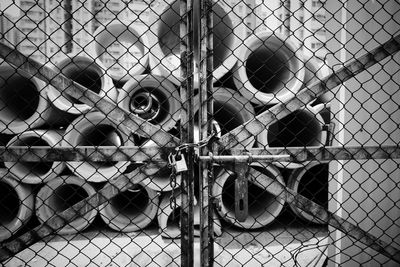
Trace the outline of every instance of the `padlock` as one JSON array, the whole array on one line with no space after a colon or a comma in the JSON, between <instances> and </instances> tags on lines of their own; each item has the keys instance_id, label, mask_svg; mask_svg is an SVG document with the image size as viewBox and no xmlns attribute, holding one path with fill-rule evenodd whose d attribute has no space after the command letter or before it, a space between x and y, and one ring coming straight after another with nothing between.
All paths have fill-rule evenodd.
<instances>
[{"instance_id":1,"label":"padlock","mask_svg":"<svg viewBox=\"0 0 400 267\"><path fill-rule=\"evenodd\" d=\"M176 173L178 173L183 172L188 170L187 164L184 156L181 152L177 151L179 152L175 154L175 165L174 165Z\"/></svg>"}]
</instances>

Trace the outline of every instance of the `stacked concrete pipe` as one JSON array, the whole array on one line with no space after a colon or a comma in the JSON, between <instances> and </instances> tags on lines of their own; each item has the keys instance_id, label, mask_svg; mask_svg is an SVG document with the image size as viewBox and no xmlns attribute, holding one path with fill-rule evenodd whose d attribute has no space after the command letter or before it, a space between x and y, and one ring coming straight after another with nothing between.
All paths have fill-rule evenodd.
<instances>
[{"instance_id":1,"label":"stacked concrete pipe","mask_svg":"<svg viewBox=\"0 0 400 267\"><path fill-rule=\"evenodd\" d=\"M294 170L288 177L287 186L289 188L301 195L313 201L327 209L328 207L328 188L329 166L327 163L309 163L305 167ZM304 220L315 223L319 224L323 224L325 223L309 214L294 206L295 205L290 205L290 207L295 214Z\"/></svg>"},{"instance_id":2,"label":"stacked concrete pipe","mask_svg":"<svg viewBox=\"0 0 400 267\"><path fill-rule=\"evenodd\" d=\"M145 186L145 185L141 183L134 186L126 191L122 192L116 196L107 203L99 208L101 217L106 224L112 229L123 232L129 232L141 230L150 224L156 216L159 204L159 194L155 191Z\"/></svg>"},{"instance_id":3,"label":"stacked concrete pipe","mask_svg":"<svg viewBox=\"0 0 400 267\"><path fill-rule=\"evenodd\" d=\"M273 165L268 165L252 165L248 173L248 216L244 222L238 221L235 216L235 182L236 176L233 172L223 169L218 174L213 186L213 195L219 202L221 207L218 211L219 215L226 221L238 227L248 229L254 229L263 227L273 222L282 211L285 202L284 198L276 197L267 191L270 184L266 183L263 177L264 175L274 179L284 184L283 178L279 170Z\"/></svg>"},{"instance_id":4,"label":"stacked concrete pipe","mask_svg":"<svg viewBox=\"0 0 400 267\"><path fill-rule=\"evenodd\" d=\"M112 101L116 101L117 95L117 91L114 87L111 79L104 71L105 68L100 61L86 53L76 53L72 54L68 54L59 59L59 60L52 69L59 71L67 77L104 97ZM53 87L48 94L49 100L59 109L68 113L78 115L90 111L91 107L80 102L80 101L69 96L61 93Z\"/></svg>"},{"instance_id":5,"label":"stacked concrete pipe","mask_svg":"<svg viewBox=\"0 0 400 267\"><path fill-rule=\"evenodd\" d=\"M235 55L238 59L234 72L234 81L237 88L245 98L257 105L267 105L280 103L294 96L302 87L305 73L304 63L296 45L289 39L279 34L265 31L254 35L250 35L244 42L240 49L237 49Z\"/></svg>"},{"instance_id":6,"label":"stacked concrete pipe","mask_svg":"<svg viewBox=\"0 0 400 267\"><path fill-rule=\"evenodd\" d=\"M179 238L181 234L180 227L180 223L181 195L180 190L175 190L177 191L165 193L162 198L158 212L157 219L158 221L160 234L164 237L173 239L174 238ZM194 236L200 236L200 208L199 204L195 201L195 205L193 210L194 218L193 224L195 228L194 232ZM220 236L222 232L220 220L215 212L213 212L213 228L215 236ZM171 196L173 196L175 200L175 207L173 202L171 202Z\"/></svg>"},{"instance_id":7,"label":"stacked concrete pipe","mask_svg":"<svg viewBox=\"0 0 400 267\"><path fill-rule=\"evenodd\" d=\"M91 50L94 52L93 56L101 61L104 71L116 81L125 82L132 76L143 74L148 66L148 54L149 46L146 34L138 28L136 28L132 25L126 24L118 20L119 21L113 21L96 29L93 35L95 40L91 46ZM113 48L116 51L108 51ZM116 57L113 53L117 53ZM138 57L134 56L138 53Z\"/></svg>"},{"instance_id":8,"label":"stacked concrete pipe","mask_svg":"<svg viewBox=\"0 0 400 267\"><path fill-rule=\"evenodd\" d=\"M26 162L18 161L16 162L4 162L5 166L16 178L22 182L32 184L36 184L49 181L61 174L65 167L65 162ZM41 146L60 147L64 132L59 130L33 130L24 132L14 137L8 142L7 146Z\"/></svg>"},{"instance_id":9,"label":"stacked concrete pipe","mask_svg":"<svg viewBox=\"0 0 400 267\"><path fill-rule=\"evenodd\" d=\"M91 112L80 116L71 123L66 130L62 145L67 147L84 146L130 146L134 145L128 129L121 125L117 125L109 118L99 112ZM123 173L129 164L129 161L109 162L86 162L67 162L67 166L78 176L88 181L95 182L103 182L116 177Z\"/></svg>"},{"instance_id":10,"label":"stacked concrete pipe","mask_svg":"<svg viewBox=\"0 0 400 267\"><path fill-rule=\"evenodd\" d=\"M305 70L305 74L303 84L303 88L311 86L312 84L321 80L326 77L330 74L330 70L328 66L326 65L324 61L315 57L314 56L305 54L304 56ZM317 98L322 102L330 102L334 97L332 92L328 92Z\"/></svg>"},{"instance_id":11,"label":"stacked concrete pipe","mask_svg":"<svg viewBox=\"0 0 400 267\"><path fill-rule=\"evenodd\" d=\"M151 49L150 64L152 72L167 77L172 76L172 80L175 84L179 85L182 80L180 70L180 45L181 41L180 34L180 19L181 21L179 1L175 1L166 6L168 7L160 13L160 18L157 23L153 26L150 32L155 34L150 36ZM234 26L234 21L236 21L235 14L229 10L223 5L216 1L212 1L213 17L213 41L214 69L213 74L214 80L219 79L233 67L236 61L236 57L232 56L234 50L239 47L238 34L238 28ZM194 49L195 65L193 66L197 74L200 39L198 39L200 28L199 22L193 25L194 31ZM196 5L194 8L194 17L195 21L199 21L200 12ZM194 81L197 87L198 80Z\"/></svg>"},{"instance_id":12,"label":"stacked concrete pipe","mask_svg":"<svg viewBox=\"0 0 400 267\"><path fill-rule=\"evenodd\" d=\"M63 211L84 199L96 193L96 191L90 183L76 176L60 176L47 182L38 192L36 198L36 215L41 223L45 222L55 214ZM93 209L87 213L82 217L76 219L58 231L59 234L73 234L85 230L93 221L97 214L97 209Z\"/></svg>"},{"instance_id":13,"label":"stacked concrete pipe","mask_svg":"<svg viewBox=\"0 0 400 267\"><path fill-rule=\"evenodd\" d=\"M51 125L59 125L63 120L62 116L47 99L48 86L42 81L24 72L20 71L9 65L3 63L0 67L0 133L7 134L17 134L27 130L37 128L46 124Z\"/></svg>"},{"instance_id":14,"label":"stacked concrete pipe","mask_svg":"<svg viewBox=\"0 0 400 267\"><path fill-rule=\"evenodd\" d=\"M12 236L28 222L34 212L34 200L33 191L30 185L22 183L16 180L4 170L0 170L1 174L0 183L0 232L0 242Z\"/></svg>"},{"instance_id":15,"label":"stacked concrete pipe","mask_svg":"<svg viewBox=\"0 0 400 267\"><path fill-rule=\"evenodd\" d=\"M128 82L125 83L118 96L118 104L123 108L155 125L159 125L166 131L168 131L175 126L180 117L181 104L178 90L175 85L166 78L155 75L138 75L130 78Z\"/></svg>"}]
</instances>

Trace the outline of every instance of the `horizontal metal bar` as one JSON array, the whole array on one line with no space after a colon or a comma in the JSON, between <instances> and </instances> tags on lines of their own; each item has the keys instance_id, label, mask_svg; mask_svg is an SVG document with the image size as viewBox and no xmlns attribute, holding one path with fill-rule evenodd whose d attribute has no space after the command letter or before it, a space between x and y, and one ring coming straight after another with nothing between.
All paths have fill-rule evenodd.
<instances>
[{"instance_id":1,"label":"horizontal metal bar","mask_svg":"<svg viewBox=\"0 0 400 267\"><path fill-rule=\"evenodd\" d=\"M249 162L258 161L256 162L265 161L290 161L294 158L288 155L226 155L224 156L199 156L199 160L205 162L209 162L220 163L222 164L228 162Z\"/></svg>"}]
</instances>

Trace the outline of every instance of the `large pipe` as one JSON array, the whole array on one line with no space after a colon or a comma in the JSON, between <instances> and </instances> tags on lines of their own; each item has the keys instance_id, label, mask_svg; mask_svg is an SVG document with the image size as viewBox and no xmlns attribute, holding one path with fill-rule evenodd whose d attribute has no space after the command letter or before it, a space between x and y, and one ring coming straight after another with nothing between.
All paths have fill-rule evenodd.
<instances>
[{"instance_id":1,"label":"large pipe","mask_svg":"<svg viewBox=\"0 0 400 267\"><path fill-rule=\"evenodd\" d=\"M304 64L302 61L302 56L299 52L295 44L287 38L276 33L268 32L260 32L255 35L250 35L244 42L240 49L236 50L236 56L238 60L234 73L234 81L239 91L250 101L256 104L268 105L283 102L292 97L299 91L303 83L305 73Z\"/></svg>"},{"instance_id":2,"label":"large pipe","mask_svg":"<svg viewBox=\"0 0 400 267\"><path fill-rule=\"evenodd\" d=\"M290 174L287 183L287 187L307 198L322 206L326 209L328 208L328 188L329 164L311 163L302 168L296 169ZM325 223L305 212L293 205L290 205L290 207L295 214L304 220L319 224L323 224Z\"/></svg>"},{"instance_id":3,"label":"large pipe","mask_svg":"<svg viewBox=\"0 0 400 267\"><path fill-rule=\"evenodd\" d=\"M137 231L142 229L149 225L153 220L156 217L159 204L159 196L157 192L147 187L140 183L128 190L119 194L116 196L106 204L100 207L100 215L104 222L111 228L118 231L127 232Z\"/></svg>"},{"instance_id":4,"label":"large pipe","mask_svg":"<svg viewBox=\"0 0 400 267\"><path fill-rule=\"evenodd\" d=\"M303 88L309 86L310 86L314 83L320 81L324 78L328 76L330 74L330 70L327 64L322 60L315 57L311 55L304 55L305 70L305 74L303 84ZM318 98L319 102L325 102L323 103L330 102L334 97L334 96L332 92L327 92Z\"/></svg>"},{"instance_id":5,"label":"large pipe","mask_svg":"<svg viewBox=\"0 0 400 267\"><path fill-rule=\"evenodd\" d=\"M2 173L0 180L0 242L10 237L14 234L29 221L34 211L34 199L33 192L30 185L26 184L23 184L7 175L6 173Z\"/></svg>"},{"instance_id":6,"label":"large pipe","mask_svg":"<svg viewBox=\"0 0 400 267\"><path fill-rule=\"evenodd\" d=\"M64 211L80 201L96 193L96 191L93 186L86 181L76 176L60 176L52 180L51 180L44 184L37 194L36 199L36 215L40 222L43 223L57 213ZM65 226L58 231L59 234L73 234L85 230L93 221L98 213L97 209L93 209L87 213L82 217L76 219Z\"/></svg>"},{"instance_id":7,"label":"large pipe","mask_svg":"<svg viewBox=\"0 0 400 267\"><path fill-rule=\"evenodd\" d=\"M154 75L138 75L131 77L119 92L118 101L120 106L153 124L159 125L166 131L168 131L175 126L180 117L180 112L181 106L179 93L175 85L173 84L166 78Z\"/></svg>"},{"instance_id":8,"label":"large pipe","mask_svg":"<svg viewBox=\"0 0 400 267\"><path fill-rule=\"evenodd\" d=\"M179 85L181 81L180 64L180 45L181 41L180 34L180 22L181 21L179 0L167 5L167 8L160 13L160 18L157 24L153 26L151 31L155 34L150 37L151 41L151 47L150 66L154 73L167 77L172 75L174 83ZM214 68L213 75L214 81L219 79L233 67L237 59L233 55L233 51L239 47L238 34L238 27L233 23L237 20L234 13L229 10L227 6L214 0L212 1L213 17L213 56ZM193 25L194 29L194 52L195 64L194 68L197 70L200 41L198 37L200 29L199 21L200 11L196 5L194 8L194 18L196 23Z\"/></svg>"},{"instance_id":9,"label":"large pipe","mask_svg":"<svg viewBox=\"0 0 400 267\"><path fill-rule=\"evenodd\" d=\"M55 125L62 123L63 117L56 110L47 99L47 94L48 88L44 82L24 72L20 71L9 65L3 62L0 68L0 133L7 134L17 134L27 130L40 127L46 124L51 125Z\"/></svg>"},{"instance_id":10,"label":"large pipe","mask_svg":"<svg viewBox=\"0 0 400 267\"><path fill-rule=\"evenodd\" d=\"M308 105L303 109L297 110L280 120L274 123L266 130L260 133L257 138L259 147L293 147L316 146L322 146L327 145L328 134L326 129L324 128L325 122L320 113L325 106L321 104L313 107ZM299 168L304 165L292 162L274 162L277 166L287 168Z\"/></svg>"},{"instance_id":11,"label":"large pipe","mask_svg":"<svg viewBox=\"0 0 400 267\"><path fill-rule=\"evenodd\" d=\"M104 26L102 24L93 34L95 40L92 46L95 58L99 58L105 68L106 73L111 76L115 80L121 82L127 81L132 76L144 73L148 65L148 54L149 46L147 36L141 29L128 24L123 23L120 21L113 21Z\"/></svg>"},{"instance_id":12,"label":"large pipe","mask_svg":"<svg viewBox=\"0 0 400 267\"><path fill-rule=\"evenodd\" d=\"M275 166L271 165L258 166L252 165L248 173L248 216L244 222L238 221L235 216L235 185L236 175L232 172L224 169L218 174L213 187L213 196L217 199L220 204L220 209L217 211L224 220L236 226L247 229L254 229L266 226L276 219L282 210L285 202L283 198L276 197L268 192L267 189L270 185L263 178L264 175L274 179L284 184L283 178L280 172Z\"/></svg>"},{"instance_id":13,"label":"large pipe","mask_svg":"<svg viewBox=\"0 0 400 267\"><path fill-rule=\"evenodd\" d=\"M86 53L75 53L73 54L67 54L60 58L53 68L57 71L59 71L67 77L80 84L92 91L112 101L115 101L117 97L117 91L114 87L111 78L105 73L104 68L100 61ZM59 91L52 87L48 94L49 99L60 110L73 114L81 114L89 111L91 107L67 95L62 95Z\"/></svg>"},{"instance_id":14,"label":"large pipe","mask_svg":"<svg viewBox=\"0 0 400 267\"><path fill-rule=\"evenodd\" d=\"M214 119L218 124L221 130L221 135L223 135L248 121L255 117L255 112L253 106L243 97L237 92L233 90L226 88L218 87L214 88L213 99L214 114L213 115ZM241 143L236 147L251 148L255 142L255 138L249 138ZM196 100L194 110L198 111L200 107L200 102Z\"/></svg>"},{"instance_id":15,"label":"large pipe","mask_svg":"<svg viewBox=\"0 0 400 267\"><path fill-rule=\"evenodd\" d=\"M99 112L92 112L80 116L71 123L66 130L62 145L70 147L81 146L125 146L134 145L128 129L121 125L117 125L103 114ZM67 166L78 176L88 181L95 182L102 182L113 178L123 173L129 164L129 161L109 162L89 162L67 162Z\"/></svg>"},{"instance_id":16,"label":"large pipe","mask_svg":"<svg viewBox=\"0 0 400 267\"><path fill-rule=\"evenodd\" d=\"M55 178L65 169L65 162L23 162L19 161L17 162L4 162L6 168L18 179L22 182L32 184L36 184L49 181ZM14 137L8 142L7 146L41 146L60 147L63 136L63 131L49 130L33 130L24 132Z\"/></svg>"},{"instance_id":17,"label":"large pipe","mask_svg":"<svg viewBox=\"0 0 400 267\"><path fill-rule=\"evenodd\" d=\"M165 193L162 198L158 211L157 220L158 218L159 230L163 237L172 239L179 238L181 233L180 228L180 219L181 199L181 195L179 190L175 190L177 191ZM200 236L200 207L197 203L193 203L195 204L193 211L194 217L194 236ZM215 212L213 212L213 228L215 236L220 236L222 233L221 224L219 219ZM172 193L176 202L172 202L171 199Z\"/></svg>"}]
</instances>

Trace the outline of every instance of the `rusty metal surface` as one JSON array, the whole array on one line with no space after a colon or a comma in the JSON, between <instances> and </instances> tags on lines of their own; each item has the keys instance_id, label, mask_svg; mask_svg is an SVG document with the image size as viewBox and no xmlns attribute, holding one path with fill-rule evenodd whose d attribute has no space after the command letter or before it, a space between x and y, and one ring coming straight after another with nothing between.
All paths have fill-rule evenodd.
<instances>
[{"instance_id":1,"label":"rusty metal surface","mask_svg":"<svg viewBox=\"0 0 400 267\"><path fill-rule=\"evenodd\" d=\"M249 167L248 162L233 162L235 174L236 172L235 187L235 217L239 222L243 222L247 219L248 215L248 182L246 177Z\"/></svg>"}]
</instances>

